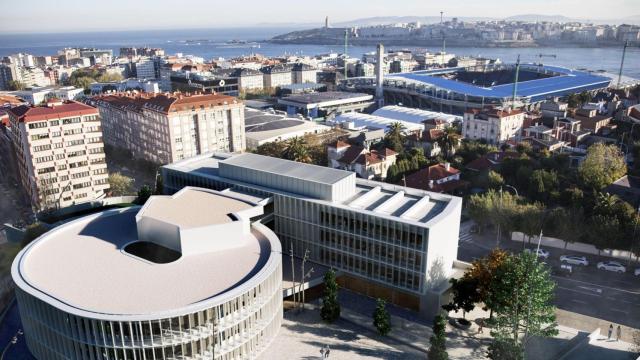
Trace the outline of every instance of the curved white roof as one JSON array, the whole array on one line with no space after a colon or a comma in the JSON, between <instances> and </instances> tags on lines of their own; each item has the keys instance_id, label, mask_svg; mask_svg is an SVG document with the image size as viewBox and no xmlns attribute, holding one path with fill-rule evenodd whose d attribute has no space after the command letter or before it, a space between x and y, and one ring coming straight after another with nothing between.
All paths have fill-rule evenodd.
<instances>
[{"instance_id":1,"label":"curved white roof","mask_svg":"<svg viewBox=\"0 0 640 360\"><path fill-rule=\"evenodd\" d=\"M21 251L14 261L12 269L13 279L21 289L63 310L88 317L107 319L150 319L195 311L221 303L255 286L270 274L280 260L280 245L275 234L261 224L254 224L247 234L241 234L242 246L185 256L166 264L153 263L127 253L123 249L125 245L138 240L136 217L139 207L125 208L90 215L60 226L45 234ZM193 213L205 211L210 214L213 224L218 223L221 214L228 214L226 206L235 201L236 208L248 206L246 202L219 195L212 191L203 196L204 189L198 189L199 196L188 198L192 208L167 209L171 214L178 210L185 213L180 217ZM206 232L201 235L203 241L215 241L224 234Z\"/></svg>"}]
</instances>

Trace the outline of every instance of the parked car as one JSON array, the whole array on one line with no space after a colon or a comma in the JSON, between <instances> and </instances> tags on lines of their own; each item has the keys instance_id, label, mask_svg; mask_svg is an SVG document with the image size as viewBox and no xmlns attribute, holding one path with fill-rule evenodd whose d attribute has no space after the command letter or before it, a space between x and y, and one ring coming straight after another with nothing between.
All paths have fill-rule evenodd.
<instances>
[{"instance_id":1,"label":"parked car","mask_svg":"<svg viewBox=\"0 0 640 360\"><path fill-rule=\"evenodd\" d=\"M640 268L636 268L634 273L636 276L640 276Z\"/></svg>"},{"instance_id":2,"label":"parked car","mask_svg":"<svg viewBox=\"0 0 640 360\"><path fill-rule=\"evenodd\" d=\"M604 262L600 262L597 264L597 268L599 269L616 272L618 273L622 273L626 272L626 268L623 265L616 261L608 261Z\"/></svg>"},{"instance_id":3,"label":"parked car","mask_svg":"<svg viewBox=\"0 0 640 360\"><path fill-rule=\"evenodd\" d=\"M577 265L588 266L588 260L583 256L567 255L563 255L560 257L560 261L563 262L574 265Z\"/></svg>"},{"instance_id":4,"label":"parked car","mask_svg":"<svg viewBox=\"0 0 640 360\"><path fill-rule=\"evenodd\" d=\"M546 260L547 260L550 254L549 251L548 251L544 249L528 249L528 248L523 251L527 252L531 252L536 253L537 256Z\"/></svg>"}]
</instances>

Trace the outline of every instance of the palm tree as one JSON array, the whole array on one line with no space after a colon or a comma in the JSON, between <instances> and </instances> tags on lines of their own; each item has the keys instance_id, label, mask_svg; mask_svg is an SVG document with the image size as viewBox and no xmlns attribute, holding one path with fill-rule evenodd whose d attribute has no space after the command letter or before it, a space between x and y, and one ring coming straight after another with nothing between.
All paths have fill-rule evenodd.
<instances>
[{"instance_id":1,"label":"palm tree","mask_svg":"<svg viewBox=\"0 0 640 360\"><path fill-rule=\"evenodd\" d=\"M307 163L311 163L312 159L309 153L308 145L305 139L301 137L294 137L286 141L286 146L283 153L283 157L287 159L299 162Z\"/></svg>"},{"instance_id":2,"label":"palm tree","mask_svg":"<svg viewBox=\"0 0 640 360\"><path fill-rule=\"evenodd\" d=\"M435 141L444 153L444 158L447 159L454 151L458 147L460 143L460 136L457 131L457 130L453 125L444 129L443 134Z\"/></svg>"},{"instance_id":3,"label":"palm tree","mask_svg":"<svg viewBox=\"0 0 640 360\"><path fill-rule=\"evenodd\" d=\"M404 146L404 137L403 132L405 128L403 124L399 122L394 122L388 125L388 131L385 137L385 142L387 147L399 153L403 150Z\"/></svg>"}]
</instances>

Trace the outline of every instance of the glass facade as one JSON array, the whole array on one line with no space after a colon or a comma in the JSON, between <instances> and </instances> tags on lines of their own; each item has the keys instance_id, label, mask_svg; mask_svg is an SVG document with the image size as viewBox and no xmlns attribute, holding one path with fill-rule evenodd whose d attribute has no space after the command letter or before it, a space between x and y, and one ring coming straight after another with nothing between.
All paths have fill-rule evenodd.
<instances>
[{"instance_id":1,"label":"glass facade","mask_svg":"<svg viewBox=\"0 0 640 360\"><path fill-rule=\"evenodd\" d=\"M218 360L254 358L267 347L277 333L282 321L282 277L281 260L263 281L240 295L200 311L186 313L179 316L141 320L128 320L126 315L121 316L118 321L78 316L58 308L17 287L16 293L28 348L37 359L93 359L106 360L145 359L214 359Z\"/></svg>"}]
</instances>

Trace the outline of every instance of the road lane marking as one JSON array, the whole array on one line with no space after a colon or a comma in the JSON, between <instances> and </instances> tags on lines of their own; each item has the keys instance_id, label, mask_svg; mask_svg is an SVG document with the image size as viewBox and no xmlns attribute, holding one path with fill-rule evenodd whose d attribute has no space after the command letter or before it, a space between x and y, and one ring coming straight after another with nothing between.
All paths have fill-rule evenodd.
<instances>
[{"instance_id":1,"label":"road lane marking","mask_svg":"<svg viewBox=\"0 0 640 360\"><path fill-rule=\"evenodd\" d=\"M581 304L586 304L584 305L588 304L587 302L580 300L575 299L571 299L572 302L580 303Z\"/></svg>"},{"instance_id":2,"label":"road lane marking","mask_svg":"<svg viewBox=\"0 0 640 360\"><path fill-rule=\"evenodd\" d=\"M585 295L591 296L600 297L601 295L593 293L583 292L585 291L580 291L575 289L563 287L561 286L557 286L558 289L561 289L569 291L574 292Z\"/></svg>"},{"instance_id":3,"label":"road lane marking","mask_svg":"<svg viewBox=\"0 0 640 360\"><path fill-rule=\"evenodd\" d=\"M628 311L621 310L619 309L611 308L610 310L614 312L618 312L623 313L627 315L628 315Z\"/></svg>"},{"instance_id":4,"label":"road lane marking","mask_svg":"<svg viewBox=\"0 0 640 360\"><path fill-rule=\"evenodd\" d=\"M602 293L602 289L594 287L578 286L578 287L589 291L593 291L600 294Z\"/></svg>"},{"instance_id":5,"label":"road lane marking","mask_svg":"<svg viewBox=\"0 0 640 360\"><path fill-rule=\"evenodd\" d=\"M640 292L636 292L634 291L616 288L597 284L587 282L579 280L571 279L563 277L552 275L553 278L560 279L572 282L574 282L582 284L594 286L598 286L602 288L611 290L623 292L636 295L640 295Z\"/></svg>"}]
</instances>

